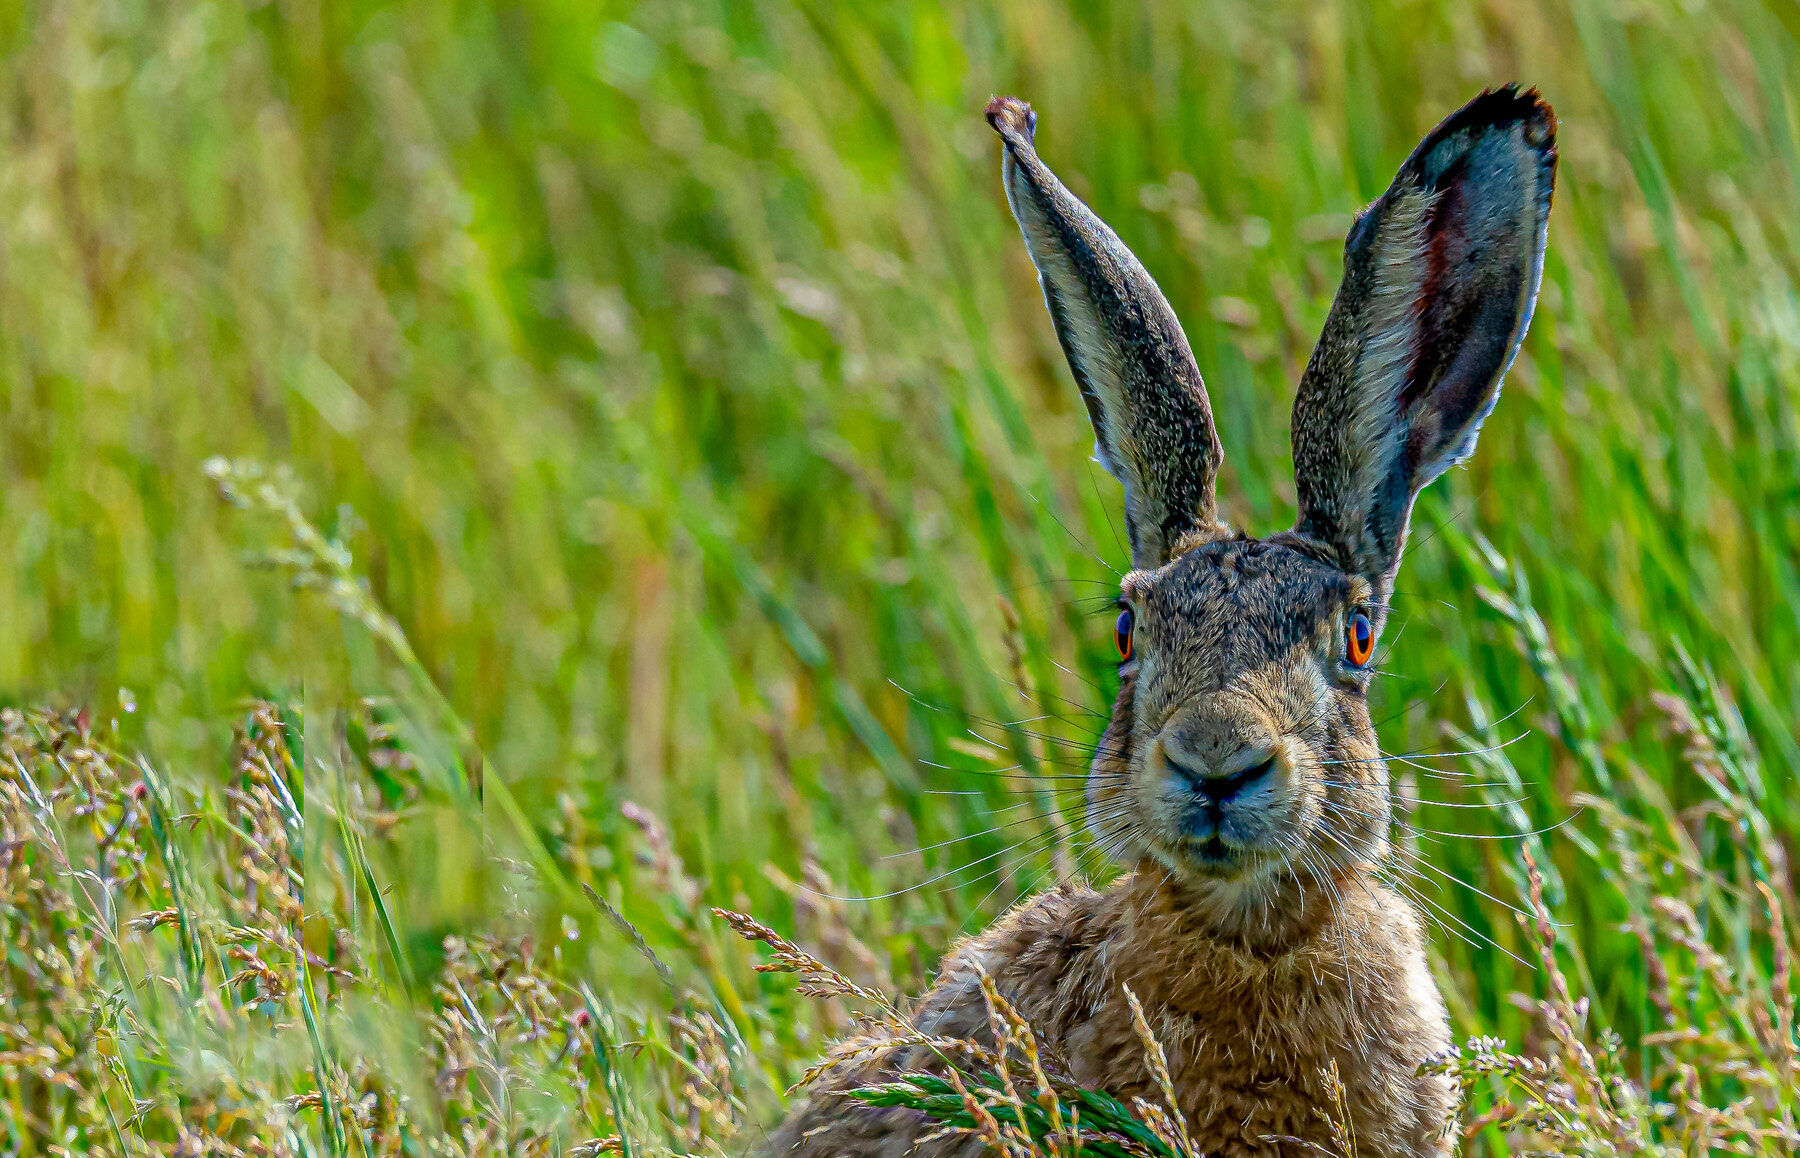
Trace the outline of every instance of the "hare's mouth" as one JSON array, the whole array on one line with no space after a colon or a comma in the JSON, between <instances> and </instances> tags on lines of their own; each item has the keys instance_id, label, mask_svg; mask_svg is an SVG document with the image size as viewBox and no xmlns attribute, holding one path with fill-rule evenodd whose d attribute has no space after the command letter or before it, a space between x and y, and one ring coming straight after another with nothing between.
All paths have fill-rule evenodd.
<instances>
[{"instance_id":1,"label":"hare's mouth","mask_svg":"<svg viewBox=\"0 0 1800 1158\"><path fill-rule=\"evenodd\" d=\"M1256 870L1266 857L1262 850L1235 846L1216 833L1207 837L1190 836L1180 842L1177 855L1182 867L1196 876L1215 879L1235 878Z\"/></svg>"},{"instance_id":2,"label":"hare's mouth","mask_svg":"<svg viewBox=\"0 0 1800 1158\"><path fill-rule=\"evenodd\" d=\"M1206 879L1232 879L1258 873L1281 844L1277 830L1288 807L1291 760L1282 738L1268 739L1265 732L1248 734L1221 755L1218 744L1206 746L1174 736L1157 735L1146 754L1146 772L1155 778L1156 789L1150 810L1167 866L1180 872Z\"/></svg>"},{"instance_id":3,"label":"hare's mouth","mask_svg":"<svg viewBox=\"0 0 1800 1158\"><path fill-rule=\"evenodd\" d=\"M1240 867L1240 855L1216 834L1204 839L1188 839L1182 848L1183 858L1191 870L1202 876L1213 877L1234 876Z\"/></svg>"}]
</instances>

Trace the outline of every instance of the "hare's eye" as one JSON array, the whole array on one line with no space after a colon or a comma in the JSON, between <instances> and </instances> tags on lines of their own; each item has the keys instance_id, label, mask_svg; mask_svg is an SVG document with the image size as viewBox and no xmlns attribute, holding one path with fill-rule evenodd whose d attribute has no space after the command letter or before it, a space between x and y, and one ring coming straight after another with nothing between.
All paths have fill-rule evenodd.
<instances>
[{"instance_id":1,"label":"hare's eye","mask_svg":"<svg viewBox=\"0 0 1800 1158\"><path fill-rule=\"evenodd\" d=\"M1365 614L1357 612L1351 618L1347 625L1346 642L1346 660L1354 666L1360 667L1366 665L1372 656L1373 648L1373 632L1372 625Z\"/></svg>"},{"instance_id":2,"label":"hare's eye","mask_svg":"<svg viewBox=\"0 0 1800 1158\"><path fill-rule=\"evenodd\" d=\"M1120 613L1115 623L1115 643L1121 661L1129 661L1133 655L1133 641L1134 615L1130 607L1125 607Z\"/></svg>"}]
</instances>

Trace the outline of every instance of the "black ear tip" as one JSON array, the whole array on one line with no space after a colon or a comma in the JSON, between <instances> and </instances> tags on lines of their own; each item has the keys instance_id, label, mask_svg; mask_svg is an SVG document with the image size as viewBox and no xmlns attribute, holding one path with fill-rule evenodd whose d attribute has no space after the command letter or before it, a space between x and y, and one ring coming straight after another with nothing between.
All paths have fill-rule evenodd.
<instances>
[{"instance_id":1,"label":"black ear tip","mask_svg":"<svg viewBox=\"0 0 1800 1158\"><path fill-rule=\"evenodd\" d=\"M1400 176L1434 186L1447 173L1456 170L1458 160L1474 150L1490 147L1496 136L1513 136L1523 148L1535 154L1539 164L1553 173L1556 158L1556 119L1553 109L1536 88L1522 88L1514 83L1486 90L1447 117L1423 139L1402 167Z\"/></svg>"},{"instance_id":2,"label":"black ear tip","mask_svg":"<svg viewBox=\"0 0 1800 1158\"><path fill-rule=\"evenodd\" d=\"M1446 118L1428 135L1424 143L1424 152L1457 133L1473 133L1485 129L1504 129L1518 126L1526 143L1535 150L1553 149L1557 124L1553 108L1535 87L1522 88L1515 82L1497 88L1485 90Z\"/></svg>"},{"instance_id":3,"label":"black ear tip","mask_svg":"<svg viewBox=\"0 0 1800 1158\"><path fill-rule=\"evenodd\" d=\"M1029 104L1014 97L1006 96L995 96L990 99L985 110L985 116L989 124L1010 144L1030 145L1035 136L1036 114Z\"/></svg>"}]
</instances>

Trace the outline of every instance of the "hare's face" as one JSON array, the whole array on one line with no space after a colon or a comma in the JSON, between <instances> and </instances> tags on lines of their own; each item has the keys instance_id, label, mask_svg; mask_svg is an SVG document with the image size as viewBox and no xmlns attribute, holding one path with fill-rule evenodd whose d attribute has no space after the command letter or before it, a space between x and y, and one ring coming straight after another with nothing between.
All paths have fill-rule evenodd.
<instances>
[{"instance_id":1,"label":"hare's face","mask_svg":"<svg viewBox=\"0 0 1800 1158\"><path fill-rule=\"evenodd\" d=\"M1034 150L1035 115L1020 101L997 97L986 115L1003 140L1003 183L1096 436L1096 459L1122 483L1134 570L1122 584L1134 634L1112 720L1096 754L1088 789L1089 823L1101 845L1129 862L1147 857L1195 887L1203 911L1222 927L1278 937L1303 925L1315 886L1325 891L1385 852L1389 788L1365 701L1369 661L1404 548L1411 508L1420 488L1469 455L1528 327L1541 274L1556 159L1554 114L1534 93L1509 87L1479 95L1425 136L1385 194L1359 216L1346 241L1343 282L1296 392L1292 428L1298 522L1265 541L1235 536L1217 520L1215 482L1223 453L1198 367L1172 308L1123 242L1063 186Z\"/></svg>"},{"instance_id":2,"label":"hare's face","mask_svg":"<svg viewBox=\"0 0 1800 1158\"><path fill-rule=\"evenodd\" d=\"M1090 790L1090 822L1099 840L1153 859L1180 876L1245 886L1234 893L1249 904L1262 884L1305 878L1327 879L1381 855L1388 827L1388 783L1367 710L1368 654L1349 639L1361 615L1365 633L1374 614L1371 584L1280 542L1230 538L1197 546L1155 571L1134 571L1123 581L1123 600L1132 617L1132 653L1108 738L1096 760Z\"/></svg>"}]
</instances>

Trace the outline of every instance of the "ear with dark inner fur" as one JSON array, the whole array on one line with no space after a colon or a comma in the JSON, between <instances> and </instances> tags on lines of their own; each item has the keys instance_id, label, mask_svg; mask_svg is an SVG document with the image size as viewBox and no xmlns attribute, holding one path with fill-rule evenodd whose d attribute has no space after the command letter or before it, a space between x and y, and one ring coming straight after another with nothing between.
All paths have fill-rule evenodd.
<instances>
[{"instance_id":1,"label":"ear with dark inner fur","mask_svg":"<svg viewBox=\"0 0 1800 1158\"><path fill-rule=\"evenodd\" d=\"M1343 282L1298 390L1293 417L1293 446L1300 515L1295 532L1325 545L1343 570L1368 576L1375 589L1379 626L1397 568L1413 501L1422 487L1473 451L1480 425L1498 400L1502 378L1526 333L1539 285L1556 162L1554 114L1536 92L1509 86L1477 97L1434 129L1404 163L1389 190L1358 218L1346 242Z\"/></svg>"},{"instance_id":2,"label":"ear with dark inner fur","mask_svg":"<svg viewBox=\"0 0 1800 1158\"><path fill-rule=\"evenodd\" d=\"M1149 274L1113 232L1065 188L1034 151L1035 114L1018 99L996 97L987 105L986 118L1003 139L1003 180L1007 198L1038 272L1047 307L1096 432L1096 459L1123 484L1134 568L1155 568L1168 561L1186 536L1218 534L1214 484L1222 455L1203 382L1179 322Z\"/></svg>"}]
</instances>

